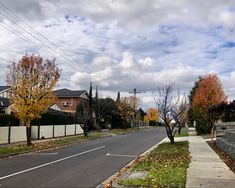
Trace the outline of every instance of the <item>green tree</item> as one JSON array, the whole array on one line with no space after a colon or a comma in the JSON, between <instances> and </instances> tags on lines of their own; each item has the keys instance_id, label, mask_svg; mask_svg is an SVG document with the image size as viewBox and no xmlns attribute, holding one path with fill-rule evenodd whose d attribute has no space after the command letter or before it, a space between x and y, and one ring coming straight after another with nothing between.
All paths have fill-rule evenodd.
<instances>
[{"instance_id":1,"label":"green tree","mask_svg":"<svg viewBox=\"0 0 235 188\"><path fill-rule=\"evenodd\" d=\"M76 109L75 118L76 118L76 122L82 125L80 126L82 127L84 136L87 136L88 134L89 127L89 123L88 112L84 106L84 103L80 102L82 103L79 103Z\"/></svg>"},{"instance_id":2,"label":"green tree","mask_svg":"<svg viewBox=\"0 0 235 188\"><path fill-rule=\"evenodd\" d=\"M92 83L90 83L89 96L89 112L87 124L88 122L89 126L89 127L93 127L94 123L93 118L93 103L92 88Z\"/></svg>"},{"instance_id":3,"label":"green tree","mask_svg":"<svg viewBox=\"0 0 235 188\"><path fill-rule=\"evenodd\" d=\"M120 92L118 92L117 96L116 103L120 102Z\"/></svg>"}]
</instances>

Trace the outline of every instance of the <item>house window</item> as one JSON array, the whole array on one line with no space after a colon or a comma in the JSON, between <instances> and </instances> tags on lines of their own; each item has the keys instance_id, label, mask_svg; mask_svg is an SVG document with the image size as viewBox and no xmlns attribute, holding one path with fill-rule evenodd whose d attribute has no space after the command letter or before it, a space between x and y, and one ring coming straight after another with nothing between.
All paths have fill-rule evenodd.
<instances>
[{"instance_id":1,"label":"house window","mask_svg":"<svg viewBox=\"0 0 235 188\"><path fill-rule=\"evenodd\" d=\"M67 107L68 105L69 104L65 101L63 101L62 104L63 107Z\"/></svg>"}]
</instances>

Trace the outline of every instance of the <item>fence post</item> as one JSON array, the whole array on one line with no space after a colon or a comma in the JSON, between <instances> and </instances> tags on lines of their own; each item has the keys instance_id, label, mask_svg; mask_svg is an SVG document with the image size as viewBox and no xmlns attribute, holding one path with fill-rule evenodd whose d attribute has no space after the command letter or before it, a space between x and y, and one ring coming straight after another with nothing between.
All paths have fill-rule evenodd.
<instances>
[{"instance_id":1,"label":"fence post","mask_svg":"<svg viewBox=\"0 0 235 188\"><path fill-rule=\"evenodd\" d=\"M66 123L65 126L64 134L66 137Z\"/></svg>"},{"instance_id":2,"label":"fence post","mask_svg":"<svg viewBox=\"0 0 235 188\"><path fill-rule=\"evenodd\" d=\"M52 137L54 138L55 125L53 123L53 132Z\"/></svg>"},{"instance_id":3,"label":"fence post","mask_svg":"<svg viewBox=\"0 0 235 188\"><path fill-rule=\"evenodd\" d=\"M12 142L11 141L11 126L9 124L8 131L8 143Z\"/></svg>"},{"instance_id":4,"label":"fence post","mask_svg":"<svg viewBox=\"0 0 235 188\"><path fill-rule=\"evenodd\" d=\"M75 124L75 136L76 134L76 122Z\"/></svg>"},{"instance_id":5,"label":"fence post","mask_svg":"<svg viewBox=\"0 0 235 188\"><path fill-rule=\"evenodd\" d=\"M38 123L38 141L40 138L40 125Z\"/></svg>"}]
</instances>

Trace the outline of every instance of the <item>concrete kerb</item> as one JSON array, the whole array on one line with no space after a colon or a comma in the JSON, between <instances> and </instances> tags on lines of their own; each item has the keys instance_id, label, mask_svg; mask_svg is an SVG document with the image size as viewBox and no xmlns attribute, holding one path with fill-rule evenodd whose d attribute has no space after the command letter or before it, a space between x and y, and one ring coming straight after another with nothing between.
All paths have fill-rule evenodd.
<instances>
[{"instance_id":1,"label":"concrete kerb","mask_svg":"<svg viewBox=\"0 0 235 188\"><path fill-rule=\"evenodd\" d=\"M168 138L166 137L164 138L159 142L147 150L143 153L141 154L130 162L125 166L111 176L105 180L100 184L95 188L103 188L105 184L109 183L110 181L114 182L113 186L111 187L124 187L119 185L115 182L114 181L119 178L120 178L120 172L123 172L124 174L128 173L129 170L130 172L131 167L138 157L142 157L146 156L152 151L158 147L159 145L168 141Z\"/></svg>"}]
</instances>

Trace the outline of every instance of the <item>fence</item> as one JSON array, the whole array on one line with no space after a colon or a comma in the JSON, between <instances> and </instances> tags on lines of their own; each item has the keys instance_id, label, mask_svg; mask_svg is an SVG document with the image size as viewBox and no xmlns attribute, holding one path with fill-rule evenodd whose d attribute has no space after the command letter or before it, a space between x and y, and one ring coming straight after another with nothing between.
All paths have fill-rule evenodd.
<instances>
[{"instance_id":1,"label":"fence","mask_svg":"<svg viewBox=\"0 0 235 188\"><path fill-rule=\"evenodd\" d=\"M31 138L35 139L50 138L66 136L81 134L83 134L83 131L80 125L78 124L72 124L68 125L41 125L37 126L33 125L31 128Z\"/></svg>"},{"instance_id":2,"label":"fence","mask_svg":"<svg viewBox=\"0 0 235 188\"><path fill-rule=\"evenodd\" d=\"M23 126L9 126L5 127L0 127L0 144L9 143L13 142L26 141L26 128Z\"/></svg>"},{"instance_id":3,"label":"fence","mask_svg":"<svg viewBox=\"0 0 235 188\"><path fill-rule=\"evenodd\" d=\"M34 139L51 138L67 136L81 134L83 134L83 131L80 125L76 124L72 124L68 125L36 125L31 126L31 138ZM26 127L24 126L9 126L5 127L0 127L0 144L11 143L13 142L26 141Z\"/></svg>"},{"instance_id":4,"label":"fence","mask_svg":"<svg viewBox=\"0 0 235 188\"><path fill-rule=\"evenodd\" d=\"M225 122L217 121L219 122L215 123L216 131L216 136L223 136L225 134L225 130L235 130L235 122Z\"/></svg>"}]
</instances>

